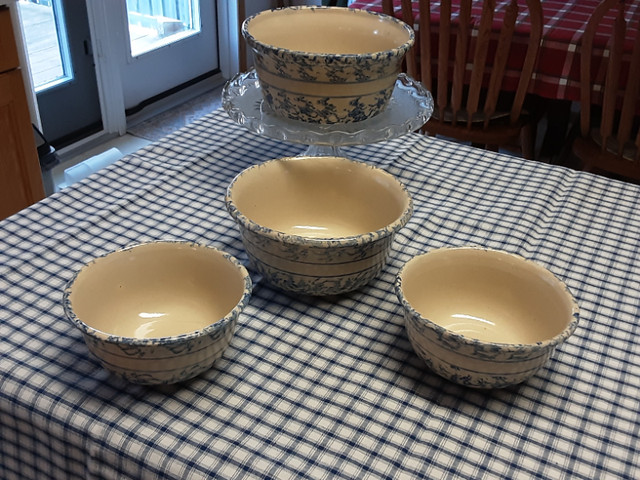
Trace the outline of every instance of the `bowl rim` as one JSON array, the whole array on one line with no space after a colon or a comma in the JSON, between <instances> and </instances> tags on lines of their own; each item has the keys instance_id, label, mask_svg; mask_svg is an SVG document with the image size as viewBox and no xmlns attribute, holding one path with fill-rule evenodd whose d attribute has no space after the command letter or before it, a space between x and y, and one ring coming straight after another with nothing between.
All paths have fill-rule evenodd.
<instances>
[{"instance_id":1,"label":"bowl rim","mask_svg":"<svg viewBox=\"0 0 640 480\"><path fill-rule=\"evenodd\" d=\"M374 242L393 234L407 224L413 213L413 200L406 186L394 176L382 168L360 161L344 157L324 156L320 157L308 156L285 157L268 160L262 163L249 166L238 173L228 185L225 197L225 204L228 212L235 221L243 228L268 238L285 244L326 248L335 247L346 247L357 246ZM331 158L356 164L361 168L369 168L389 177L398 185L405 196L407 204L399 217L389 224L379 229L359 234L339 237L315 238L283 232L261 225L250 219L238 209L232 198L232 189L242 175L254 169L260 168L270 164L289 161L301 161L321 158Z\"/></svg>"},{"instance_id":2,"label":"bowl rim","mask_svg":"<svg viewBox=\"0 0 640 480\"><path fill-rule=\"evenodd\" d=\"M391 52L401 56L415 44L415 33L413 29L401 19L379 12L369 10L352 8L331 6L301 5L279 8L267 9L250 16L243 21L241 27L241 33L251 48L259 47L264 50L279 51L298 56L303 56L317 58L338 57L348 59L372 59L384 54ZM249 31L250 24L255 18L295 10L318 11L335 11L352 12L357 15L363 15L367 14L397 25L408 33L408 38L406 42L389 49L363 53L333 53L313 52L289 49L261 41L255 38Z\"/></svg>"},{"instance_id":3,"label":"bowl rim","mask_svg":"<svg viewBox=\"0 0 640 480\"><path fill-rule=\"evenodd\" d=\"M535 352L550 349L562 343L573 334L578 325L580 309L575 298L564 281L560 280L553 272L539 263L516 253L500 249L473 245L464 245L462 246L449 246L434 248L424 253L413 256L403 265L396 276L394 287L397 296L404 310L420 323L433 331L446 342L450 341L474 348L474 350L495 352L497 350L507 353L520 352L524 350ZM486 341L459 334L437 324L420 314L406 299L402 288L403 274L408 265L414 260L428 255L433 252L440 252L445 250L452 251L473 250L489 252L512 257L520 262L525 262L551 278L560 286L570 302L571 308L570 320L562 331L551 337L537 342L529 343L513 343Z\"/></svg>"},{"instance_id":4,"label":"bowl rim","mask_svg":"<svg viewBox=\"0 0 640 480\"><path fill-rule=\"evenodd\" d=\"M228 323L236 319L249 302L253 287L251 278L245 267L232 255L214 246L192 241L164 239L138 242L113 250L92 258L75 271L73 275L66 284L63 291L63 309L68 320L84 334L103 342L122 345L141 346L147 346L170 345L205 336L224 327ZM215 251L237 268L243 279L244 284L242 296L230 312L217 321L198 330L177 335L170 336L142 338L116 335L94 328L80 319L73 310L70 297L74 283L80 273L84 271L97 261L110 255L154 244L170 244L183 245Z\"/></svg>"}]
</instances>

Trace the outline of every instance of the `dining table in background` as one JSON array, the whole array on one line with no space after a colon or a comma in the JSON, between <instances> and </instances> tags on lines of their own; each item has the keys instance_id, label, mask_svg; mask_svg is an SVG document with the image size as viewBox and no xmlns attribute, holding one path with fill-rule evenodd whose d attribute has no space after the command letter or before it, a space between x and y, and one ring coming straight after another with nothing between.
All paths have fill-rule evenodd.
<instances>
[{"instance_id":1,"label":"dining table in background","mask_svg":"<svg viewBox=\"0 0 640 480\"><path fill-rule=\"evenodd\" d=\"M601 0L541 0L544 22L541 45L528 92L533 96L528 105L535 107L546 120L546 130L539 154L541 159L552 160L562 154L572 123L572 103L580 101L580 49L582 38L589 18ZM506 66L504 91L515 91L527 44L529 40L530 26L528 15L524 13L518 17L513 39L514 43ZM593 84L595 102L599 100L598 92L603 90L606 69L598 58L606 59L608 45L612 38L614 18L610 12L599 26L594 41L593 62L598 73ZM638 33L640 18L640 2L634 1L626 4L627 30L626 34L628 55L623 56L623 65L629 65L633 40ZM383 0L354 0L349 7L383 12ZM511 0L496 0L496 21L501 21ZM435 27L439 23L440 2L432 2L431 17ZM402 0L392 0L394 13L397 18L402 18ZM472 0L472 14L481 15L483 0ZM419 18L419 1L411 2L414 18ZM453 0L452 11L457 11L459 3ZM520 8L526 7L526 0L518 0Z\"/></svg>"},{"instance_id":2,"label":"dining table in background","mask_svg":"<svg viewBox=\"0 0 640 480\"><path fill-rule=\"evenodd\" d=\"M247 263L238 230L223 206L227 184L245 167L273 158L300 154L306 147L255 135L218 110L0 222L0 478L130 478L310 478L315 479L404 478L640 478L640 186L414 134L379 143L343 148L348 156L381 167L403 182L414 199L414 215L395 238L389 261L377 279L356 292L327 298L302 297L275 290L250 268L255 283L251 301L241 316L230 346L210 370L185 383L164 387L137 386L109 374L88 351L80 332L63 316L62 297L64 286L83 263L112 250L143 241L177 239L217 246ZM478 245L518 253L547 267L571 289L581 308L579 327L538 373L524 384L497 390L476 390L453 384L431 372L412 350L405 330L402 309L394 293L394 281L401 266L412 257L440 246Z\"/></svg>"},{"instance_id":3,"label":"dining table in background","mask_svg":"<svg viewBox=\"0 0 640 480\"><path fill-rule=\"evenodd\" d=\"M542 40L529 92L545 99L575 101L580 100L580 44L589 18L601 0L542 0L544 23ZM605 17L598 29L594 42L596 54L607 55L606 50L613 33L614 16L610 15ZM637 33L640 20L640 1L627 2L627 19L629 23L627 34L629 53L632 46L632 39ZM513 42L527 42L530 31L528 16L525 12L517 19ZM350 8L360 8L379 12L383 11L382 0L367 1L357 0L350 4ZM496 0L496 21L503 18L504 12L512 0ZM519 70L509 70L509 65L521 65L521 61L515 59L507 63L507 77L519 77ZM436 26L439 20L439 2L432 2L431 18ZM393 0L394 14L397 18L402 18L401 0ZM473 0L472 13L481 14L483 0ZM414 16L419 19L419 1L412 1ZM526 7L526 0L518 0L522 8ZM605 71L601 70L600 82L604 80ZM454 0L452 9L455 13L457 2ZM510 54L518 55L520 50L516 49ZM598 89L597 80L593 88Z\"/></svg>"}]
</instances>

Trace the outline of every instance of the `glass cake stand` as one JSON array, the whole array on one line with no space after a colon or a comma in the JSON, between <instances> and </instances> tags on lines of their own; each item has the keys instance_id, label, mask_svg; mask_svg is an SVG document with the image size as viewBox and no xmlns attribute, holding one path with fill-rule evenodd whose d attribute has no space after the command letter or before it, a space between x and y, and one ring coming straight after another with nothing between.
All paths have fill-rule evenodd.
<instances>
[{"instance_id":1,"label":"glass cake stand","mask_svg":"<svg viewBox=\"0 0 640 480\"><path fill-rule=\"evenodd\" d=\"M247 72L238 74L228 81L222 91L222 106L234 121L257 134L293 143L309 145L303 156L344 156L339 147L354 145L364 145L398 137L417 130L427 122L433 111L433 100L429 91L419 82L404 74L399 75L390 101L386 109L378 115L360 122L332 124L320 124L297 121L279 116L270 111L263 99L256 71L253 69Z\"/></svg>"}]
</instances>

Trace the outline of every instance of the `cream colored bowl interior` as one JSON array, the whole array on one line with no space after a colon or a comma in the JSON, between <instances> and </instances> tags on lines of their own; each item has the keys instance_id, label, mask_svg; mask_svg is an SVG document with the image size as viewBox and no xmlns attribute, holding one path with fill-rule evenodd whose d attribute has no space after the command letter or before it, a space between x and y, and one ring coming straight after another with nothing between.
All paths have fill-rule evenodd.
<instances>
[{"instance_id":1,"label":"cream colored bowl interior","mask_svg":"<svg viewBox=\"0 0 640 480\"><path fill-rule=\"evenodd\" d=\"M288 9L265 12L252 19L247 28L248 33L261 43L286 49L311 53L332 54L360 54L380 52L396 48L409 41L410 35L400 24L384 17L370 14L364 11L350 11L338 8L322 9L308 8L310 9Z\"/></svg>"},{"instance_id":2,"label":"cream colored bowl interior","mask_svg":"<svg viewBox=\"0 0 640 480\"><path fill-rule=\"evenodd\" d=\"M69 297L75 315L90 327L112 335L139 338L153 338L180 335L201 329L221 319L229 313L241 299L244 289L244 280L239 270L219 252L210 248L177 243L151 243L116 252L100 258L80 271L74 283Z\"/></svg>"},{"instance_id":3,"label":"cream colored bowl interior","mask_svg":"<svg viewBox=\"0 0 640 480\"><path fill-rule=\"evenodd\" d=\"M561 282L545 269L533 263L517 257L499 252L476 249L441 249L416 258L407 264L402 274L402 288L406 300L423 317L453 332L475 339L491 342L528 344L549 339L562 332L572 319L573 301Z\"/></svg>"},{"instance_id":4,"label":"cream colored bowl interior","mask_svg":"<svg viewBox=\"0 0 640 480\"><path fill-rule=\"evenodd\" d=\"M379 230L398 220L409 205L409 197L394 177L379 169L338 157L302 157L272 161L249 169L237 178L230 192L231 199L240 213L259 225L288 234L314 238L332 238L354 236Z\"/></svg>"}]
</instances>

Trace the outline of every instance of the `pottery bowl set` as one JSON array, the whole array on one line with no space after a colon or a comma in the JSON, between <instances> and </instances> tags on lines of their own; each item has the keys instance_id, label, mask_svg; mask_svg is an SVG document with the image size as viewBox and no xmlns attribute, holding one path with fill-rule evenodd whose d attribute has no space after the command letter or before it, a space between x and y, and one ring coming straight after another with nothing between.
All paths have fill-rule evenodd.
<instances>
[{"instance_id":1,"label":"pottery bowl set","mask_svg":"<svg viewBox=\"0 0 640 480\"><path fill-rule=\"evenodd\" d=\"M104 367L134 383L173 383L190 378L210 368L226 349L234 333L237 319L251 295L251 280L245 268L232 257L212 247L181 242L156 242L131 247L97 258L80 269L64 291L64 308L69 319L80 329L90 350L100 359ZM409 193L393 176L376 167L339 157L299 157L273 160L244 169L228 186L225 206L238 225L243 244L255 270L276 288L305 295L338 295L357 289L375 279L387 262L395 233L407 223L413 210ZM395 291L404 312L406 329L413 349L433 371L450 380L470 387L498 388L522 382L536 373L547 361L554 349L572 334L578 323L578 306L565 285L544 267L514 254L474 247L436 249L408 261L396 276Z\"/></svg>"},{"instance_id":2,"label":"pottery bowl set","mask_svg":"<svg viewBox=\"0 0 640 480\"><path fill-rule=\"evenodd\" d=\"M226 349L234 335L237 319L250 300L252 285L248 272L234 257L212 247L184 242L161 241L132 246L100 257L83 266L67 284L63 297L65 314L82 333L86 343L106 369L136 384L163 384L184 381L210 368ZM413 205L408 191L396 178L378 167L340 157L297 157L271 160L242 170L228 185L225 201L227 211L237 224L245 251L254 269L276 288L297 294L321 296L346 294L373 281L387 263L395 234L411 219ZM578 322L578 307L566 286L545 268L513 254L477 247L437 249L409 260L396 276L395 293L403 308L407 333L413 349L434 372L456 383L477 388L499 388L527 380L546 363L554 349L572 334ZM345 9L304 7L263 12L244 21L243 33L257 54L258 73L271 72L268 82L259 81L274 110L283 110L298 118L345 122L380 111L388 97L387 86L376 86L372 94L377 100L365 101L361 91L355 94L357 101L337 99L333 89L320 101L330 114L298 101L293 97L316 98L314 80L344 92L344 83L356 85L373 70L381 84L393 86L403 55L414 40L405 25L382 15ZM385 55L366 51L321 53L312 31L320 30L323 42L334 37L327 28L346 29L348 39L362 31L385 38L374 45ZM349 78L328 75L326 68L339 63ZM300 16L303 30L295 29L290 15ZM284 35L266 39L268 29ZM310 43L298 43L308 33ZM336 36L338 46L348 42ZM291 32L296 42L286 43ZM305 75L303 65L312 66ZM308 82L310 90L299 89Z\"/></svg>"}]
</instances>

